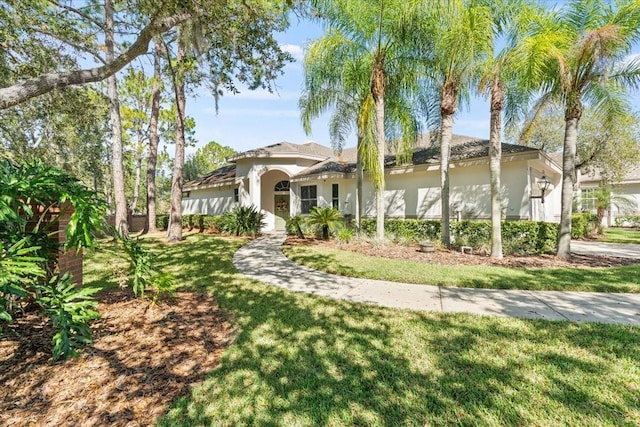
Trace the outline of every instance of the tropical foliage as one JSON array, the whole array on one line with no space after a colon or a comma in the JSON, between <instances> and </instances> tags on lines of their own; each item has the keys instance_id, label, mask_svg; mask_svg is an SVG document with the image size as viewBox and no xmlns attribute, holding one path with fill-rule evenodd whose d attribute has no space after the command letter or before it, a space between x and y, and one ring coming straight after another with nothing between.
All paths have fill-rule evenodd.
<instances>
[{"instance_id":1,"label":"tropical foliage","mask_svg":"<svg viewBox=\"0 0 640 427\"><path fill-rule=\"evenodd\" d=\"M384 235L384 169L387 150L387 136L393 141L394 149L401 161L415 142L420 128L420 121L417 117L417 110L412 102L418 88L417 62L409 60L409 52L416 46L410 42L412 33L408 27L412 10L401 1L371 2L342 1L319 2L320 16L327 22L329 27L325 36L311 45L305 57L305 90L300 102L303 123L308 133L311 119L330 109L334 109L330 127L332 143L336 149L341 150L347 134L355 128L357 136L357 162L356 227L359 227L362 204L362 172L365 168L376 191L377 238L382 239Z\"/></svg>"},{"instance_id":2,"label":"tropical foliage","mask_svg":"<svg viewBox=\"0 0 640 427\"><path fill-rule=\"evenodd\" d=\"M633 46L640 38L640 3L632 0L611 3L600 0L575 0L558 10L552 10L529 23L529 50L523 50L519 61L522 67L534 67L537 79L542 83L537 104L531 117L534 122L538 112L551 102L561 105L564 115L565 125L563 150L562 205L557 257L570 258L571 218L579 124L584 112L585 104L592 107L595 114L605 123L614 121L619 115L629 113L628 90L640 88L640 58L627 58Z\"/></svg>"},{"instance_id":3,"label":"tropical foliage","mask_svg":"<svg viewBox=\"0 0 640 427\"><path fill-rule=\"evenodd\" d=\"M53 352L54 360L76 354L76 349L91 341L88 322L97 317L91 290L76 287L68 274L62 275L51 265L57 253L94 247L95 233L103 229L105 203L75 179L56 169L39 162L20 164L5 159L0 162L0 321L10 322L16 314L34 306L51 319L56 332L53 338ZM48 218L64 213L68 209L73 209L66 230L66 239L64 247L57 243L58 239L51 228L56 223Z\"/></svg>"},{"instance_id":4,"label":"tropical foliage","mask_svg":"<svg viewBox=\"0 0 640 427\"><path fill-rule=\"evenodd\" d=\"M336 209L332 207L323 207L315 206L310 212L308 220L309 224L316 227L321 234L323 239L328 239L330 230L335 232L339 227L343 225L341 220L342 214Z\"/></svg>"},{"instance_id":5,"label":"tropical foliage","mask_svg":"<svg viewBox=\"0 0 640 427\"><path fill-rule=\"evenodd\" d=\"M254 236L258 235L264 224L265 214L259 211L255 206L251 205L252 206L237 206L230 211L224 214L221 223L221 231L237 236Z\"/></svg>"}]
</instances>

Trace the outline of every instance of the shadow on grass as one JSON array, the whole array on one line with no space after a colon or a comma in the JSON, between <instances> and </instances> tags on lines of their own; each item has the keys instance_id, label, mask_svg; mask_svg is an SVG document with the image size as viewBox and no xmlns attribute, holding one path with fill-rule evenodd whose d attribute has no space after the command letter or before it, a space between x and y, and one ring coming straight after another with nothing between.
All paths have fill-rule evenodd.
<instances>
[{"instance_id":1,"label":"shadow on grass","mask_svg":"<svg viewBox=\"0 0 640 427\"><path fill-rule=\"evenodd\" d=\"M504 289L539 290L570 291L605 292L616 293L640 293L640 264L620 267L587 269L579 268L553 268L517 269L491 268L484 270L483 277L465 277L460 280L459 286L482 288Z\"/></svg>"},{"instance_id":2,"label":"shadow on grass","mask_svg":"<svg viewBox=\"0 0 640 427\"><path fill-rule=\"evenodd\" d=\"M231 313L241 330L234 345L225 352L222 364L203 382L175 403L159 424L167 426L218 425L365 425L486 424L490 425L621 424L640 421L638 389L640 382L640 329L631 327L489 318L464 315L437 315L379 308L294 293L245 279L234 272L231 257L241 242L202 237L173 246L157 246L159 265L181 276L187 288L212 290L221 307Z\"/></svg>"},{"instance_id":3,"label":"shadow on grass","mask_svg":"<svg viewBox=\"0 0 640 427\"><path fill-rule=\"evenodd\" d=\"M363 255L349 255L346 259L336 253L327 252L320 249L308 247L287 252L287 255L296 262L313 268L340 275L422 284L491 289L539 290L640 293L640 264L618 267L602 268L511 268L492 266L460 266L429 264L419 262L384 259Z\"/></svg>"}]
</instances>

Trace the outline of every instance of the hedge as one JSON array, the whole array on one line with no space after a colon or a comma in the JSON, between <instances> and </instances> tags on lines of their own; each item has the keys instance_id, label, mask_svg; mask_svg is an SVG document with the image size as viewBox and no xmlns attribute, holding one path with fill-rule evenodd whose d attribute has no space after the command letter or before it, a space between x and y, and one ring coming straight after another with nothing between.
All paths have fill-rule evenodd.
<instances>
[{"instance_id":1,"label":"hedge","mask_svg":"<svg viewBox=\"0 0 640 427\"><path fill-rule=\"evenodd\" d=\"M194 214L192 215L182 215L182 227L191 230L197 228L201 233L205 230L211 230L216 232L221 229L220 225L222 220L222 215L214 215ZM169 215L164 214L162 215L158 215L156 219L156 227L159 229L166 230L169 222Z\"/></svg>"},{"instance_id":2,"label":"hedge","mask_svg":"<svg viewBox=\"0 0 640 427\"><path fill-rule=\"evenodd\" d=\"M620 216L616 217L615 222L616 226L621 227L625 226L634 227L640 227L640 215L623 215L625 216Z\"/></svg>"},{"instance_id":3,"label":"hedge","mask_svg":"<svg viewBox=\"0 0 640 427\"><path fill-rule=\"evenodd\" d=\"M528 221L507 221L502 223L503 252L507 254L515 254L522 255L531 254L554 253L556 248L559 225L555 223ZM441 239L441 226L440 221L432 220L406 219L387 219L385 223L385 232L391 235L398 240L419 242L425 240L429 240L437 242ZM462 221L450 223L453 247L470 246L477 250L490 250L491 240L491 223L487 221ZM588 214L576 214L572 219L572 238L587 237L593 228L595 216ZM362 219L361 228L365 235L371 236L375 234L376 223L374 219Z\"/></svg>"}]
</instances>

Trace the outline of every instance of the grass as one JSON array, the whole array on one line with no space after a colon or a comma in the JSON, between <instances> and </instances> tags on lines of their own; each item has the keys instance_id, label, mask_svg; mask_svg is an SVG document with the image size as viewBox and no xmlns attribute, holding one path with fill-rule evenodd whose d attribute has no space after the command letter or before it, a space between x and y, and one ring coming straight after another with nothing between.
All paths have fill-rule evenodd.
<instances>
[{"instance_id":1,"label":"grass","mask_svg":"<svg viewBox=\"0 0 640 427\"><path fill-rule=\"evenodd\" d=\"M640 327L497 318L458 314L438 314L396 310L325 299L287 291L246 279L235 272L231 257L243 241L191 234L184 243L167 246L152 241L149 246L158 254L157 267L176 275L184 290L213 292L221 307L231 315L239 330L235 343L224 352L222 363L201 383L175 402L158 424L162 426L234 425L303 426L325 425L408 426L441 425L640 425ZM113 258L101 252L91 257L85 265L86 276L94 286L114 286L117 275L112 274Z\"/></svg>"},{"instance_id":2,"label":"grass","mask_svg":"<svg viewBox=\"0 0 640 427\"><path fill-rule=\"evenodd\" d=\"M604 236L599 238L598 237L598 241L610 243L625 243L640 244L640 231L635 229L625 228L605 228L604 231Z\"/></svg>"},{"instance_id":3,"label":"grass","mask_svg":"<svg viewBox=\"0 0 640 427\"><path fill-rule=\"evenodd\" d=\"M408 283L495 289L548 290L618 292L640 292L640 265L606 268L581 269L571 268L512 268L492 266L475 266L430 264L417 261L401 260L374 257L353 252L319 246L288 246L283 249L290 259L313 268L341 275Z\"/></svg>"}]
</instances>

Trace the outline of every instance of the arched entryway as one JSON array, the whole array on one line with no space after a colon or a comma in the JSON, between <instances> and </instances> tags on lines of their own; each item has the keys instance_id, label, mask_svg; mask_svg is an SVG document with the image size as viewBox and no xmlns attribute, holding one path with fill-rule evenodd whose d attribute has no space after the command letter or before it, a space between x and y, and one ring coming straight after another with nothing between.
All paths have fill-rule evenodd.
<instances>
[{"instance_id":1,"label":"arched entryway","mask_svg":"<svg viewBox=\"0 0 640 427\"><path fill-rule=\"evenodd\" d=\"M266 230L285 230L286 222L290 216L291 204L289 176L280 170L271 170L261 176L261 205L262 209L265 214Z\"/></svg>"}]
</instances>

